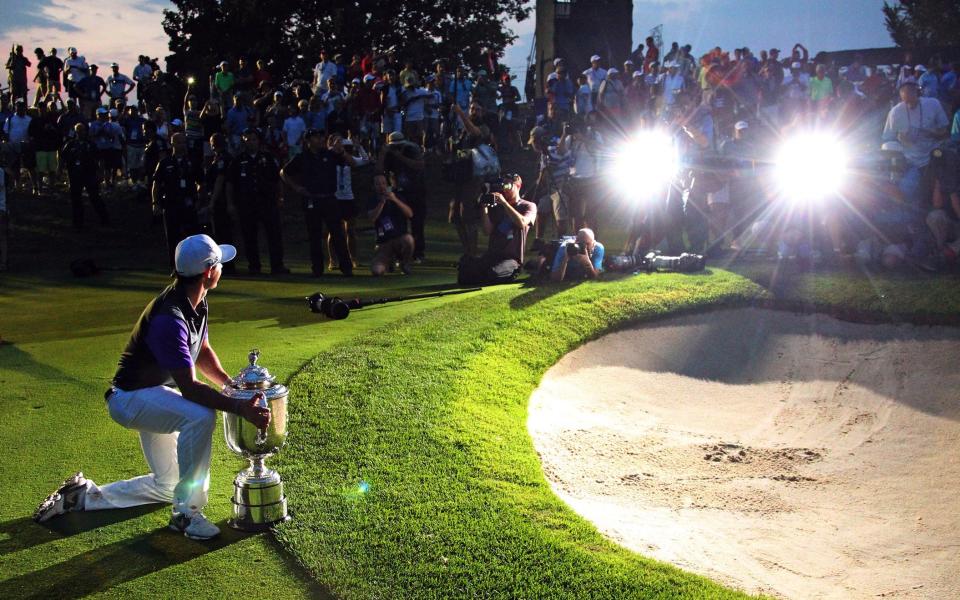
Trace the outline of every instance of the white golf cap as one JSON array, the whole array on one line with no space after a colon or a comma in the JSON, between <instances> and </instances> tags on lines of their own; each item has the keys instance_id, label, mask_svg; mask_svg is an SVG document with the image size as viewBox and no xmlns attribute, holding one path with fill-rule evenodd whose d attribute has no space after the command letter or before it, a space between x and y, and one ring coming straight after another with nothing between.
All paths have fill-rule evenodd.
<instances>
[{"instance_id":1,"label":"white golf cap","mask_svg":"<svg viewBox=\"0 0 960 600\"><path fill-rule=\"evenodd\" d=\"M237 251L234 246L226 244L218 245L210 236L203 234L186 237L177 245L175 253L175 263L176 271L179 275L187 277L198 275L202 273L208 268L218 263L227 263L237 256Z\"/></svg>"},{"instance_id":2,"label":"white golf cap","mask_svg":"<svg viewBox=\"0 0 960 600\"><path fill-rule=\"evenodd\" d=\"M601 58L600 56L595 54L596 55L592 55L590 59L591 62L597 62L601 60Z\"/></svg>"},{"instance_id":3,"label":"white golf cap","mask_svg":"<svg viewBox=\"0 0 960 600\"><path fill-rule=\"evenodd\" d=\"M630 65L631 66L635 65L633 61L628 59L629 60L624 61L624 66Z\"/></svg>"},{"instance_id":4,"label":"white golf cap","mask_svg":"<svg viewBox=\"0 0 960 600\"><path fill-rule=\"evenodd\" d=\"M734 126L735 130L743 130L749 128L749 123L746 121L737 121Z\"/></svg>"},{"instance_id":5,"label":"white golf cap","mask_svg":"<svg viewBox=\"0 0 960 600\"><path fill-rule=\"evenodd\" d=\"M608 77L612 75L616 75L620 73L619 72L616 68L612 68L612 66L607 72Z\"/></svg>"},{"instance_id":6,"label":"white golf cap","mask_svg":"<svg viewBox=\"0 0 960 600\"><path fill-rule=\"evenodd\" d=\"M914 71L925 72L927 71L927 69L924 65L921 64L914 67Z\"/></svg>"}]
</instances>

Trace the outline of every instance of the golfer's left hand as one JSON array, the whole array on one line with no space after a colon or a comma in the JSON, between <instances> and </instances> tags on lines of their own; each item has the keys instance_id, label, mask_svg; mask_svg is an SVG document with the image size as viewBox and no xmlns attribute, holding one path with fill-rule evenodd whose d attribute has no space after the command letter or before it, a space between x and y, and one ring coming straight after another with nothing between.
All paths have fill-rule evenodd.
<instances>
[{"instance_id":1,"label":"golfer's left hand","mask_svg":"<svg viewBox=\"0 0 960 600\"><path fill-rule=\"evenodd\" d=\"M263 407L259 405L261 399L265 399L265 395L261 392L257 392L248 403L244 404L239 415L261 430L265 430L270 423L271 415L269 408Z\"/></svg>"}]
</instances>

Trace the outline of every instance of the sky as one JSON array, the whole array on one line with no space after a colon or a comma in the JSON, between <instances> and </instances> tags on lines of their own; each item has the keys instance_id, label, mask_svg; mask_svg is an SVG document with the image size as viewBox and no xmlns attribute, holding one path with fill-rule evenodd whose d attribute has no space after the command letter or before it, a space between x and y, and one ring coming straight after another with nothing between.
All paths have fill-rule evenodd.
<instances>
[{"instance_id":1,"label":"sky","mask_svg":"<svg viewBox=\"0 0 960 600\"><path fill-rule=\"evenodd\" d=\"M814 54L819 51L893 46L884 25L881 10L884 0L634 0L634 47L656 24L664 24L663 37L666 46L673 41L692 44L696 55L718 45L725 49L746 45L756 52L763 48L778 47L786 53L799 40ZM0 48L8 49L12 42L24 44L26 56L33 60L32 48L57 46L59 57L65 58L67 46L76 46L88 61L104 66L115 60L121 64L121 71L129 75L139 54L164 57L168 53L166 36L161 26L163 9L172 6L167 0L113 0L105 4L66 0L0 0ZM533 35L534 19L507 24L519 38L506 52L503 62L522 78ZM6 87L5 72L0 80Z\"/></svg>"}]
</instances>

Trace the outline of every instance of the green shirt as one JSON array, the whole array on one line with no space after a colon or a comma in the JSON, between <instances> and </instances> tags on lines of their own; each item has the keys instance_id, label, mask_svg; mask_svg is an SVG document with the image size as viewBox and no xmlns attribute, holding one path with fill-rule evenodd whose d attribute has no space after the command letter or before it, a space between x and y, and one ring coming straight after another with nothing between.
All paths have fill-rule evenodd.
<instances>
[{"instance_id":1,"label":"green shirt","mask_svg":"<svg viewBox=\"0 0 960 600\"><path fill-rule=\"evenodd\" d=\"M809 82L810 99L815 102L820 100L827 99L833 96L833 86L831 78L825 76L822 80L816 77L811 78Z\"/></svg>"},{"instance_id":2,"label":"green shirt","mask_svg":"<svg viewBox=\"0 0 960 600\"><path fill-rule=\"evenodd\" d=\"M215 75L214 84L222 92L228 92L233 89L235 82L235 77L233 72L228 72L218 71Z\"/></svg>"}]
</instances>

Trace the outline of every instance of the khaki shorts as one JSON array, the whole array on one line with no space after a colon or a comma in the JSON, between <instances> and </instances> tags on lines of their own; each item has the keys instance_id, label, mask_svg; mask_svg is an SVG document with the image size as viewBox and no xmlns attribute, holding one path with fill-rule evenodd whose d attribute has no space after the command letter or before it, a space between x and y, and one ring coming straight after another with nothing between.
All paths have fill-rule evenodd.
<instances>
[{"instance_id":1,"label":"khaki shorts","mask_svg":"<svg viewBox=\"0 0 960 600\"><path fill-rule=\"evenodd\" d=\"M36 151L36 169L38 173L53 173L57 171L58 167L57 151Z\"/></svg>"}]
</instances>

